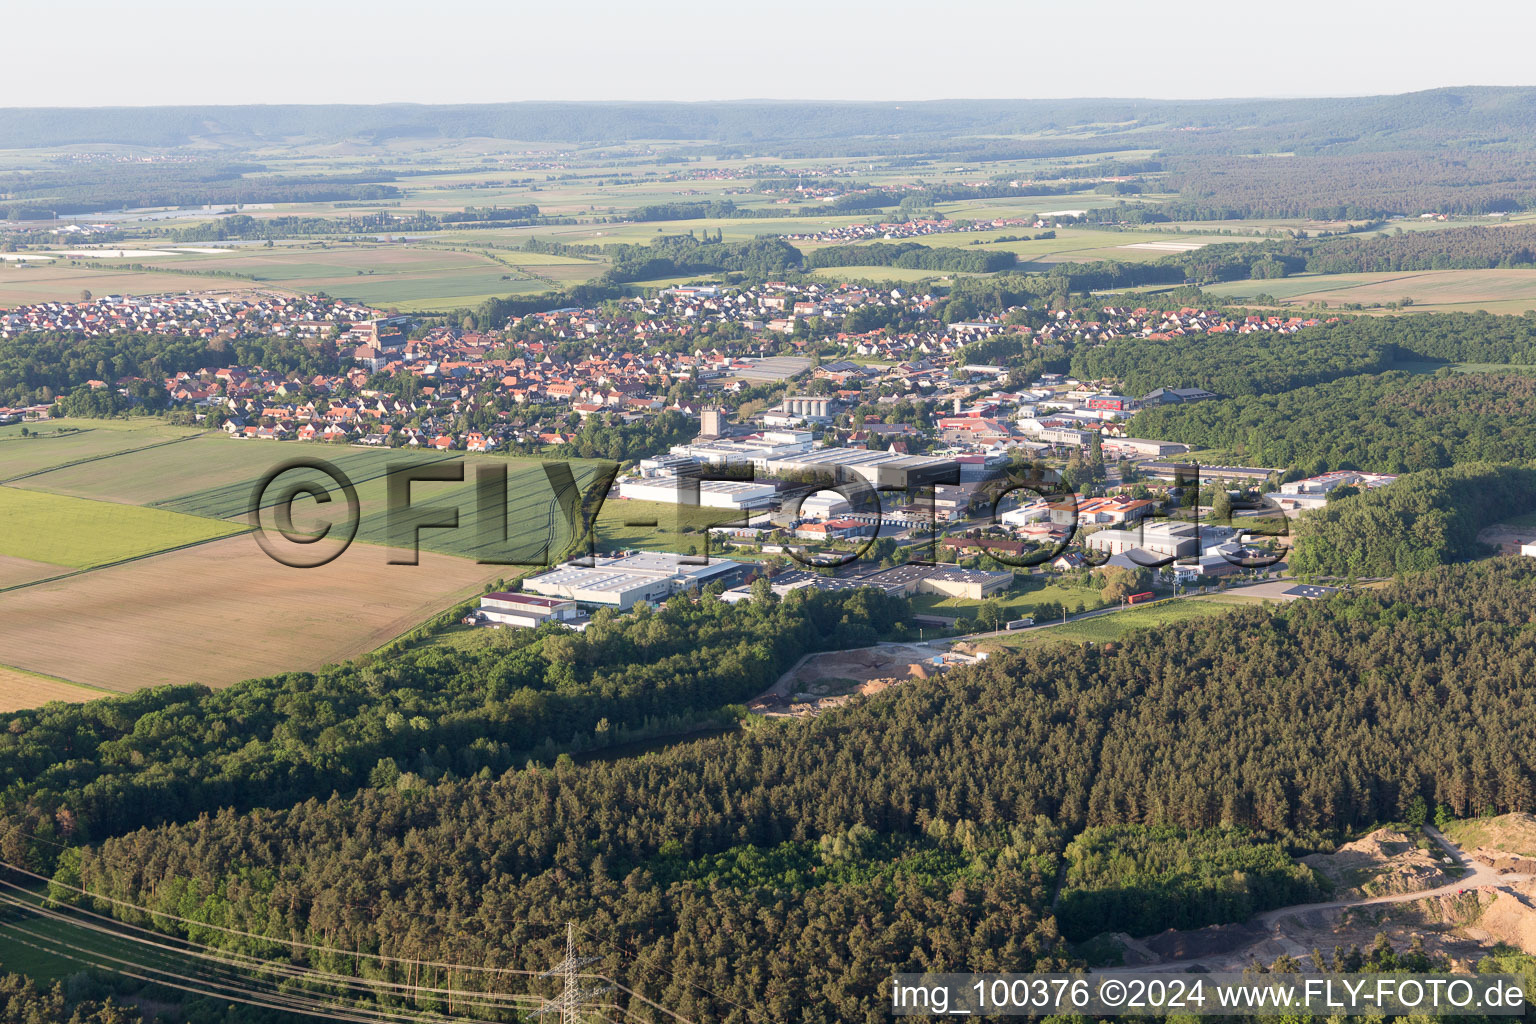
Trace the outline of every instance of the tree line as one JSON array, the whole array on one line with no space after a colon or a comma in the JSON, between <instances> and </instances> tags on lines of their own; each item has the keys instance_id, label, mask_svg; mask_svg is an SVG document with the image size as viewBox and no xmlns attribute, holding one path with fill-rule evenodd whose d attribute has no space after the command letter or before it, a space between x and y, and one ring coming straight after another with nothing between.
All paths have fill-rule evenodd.
<instances>
[{"instance_id":1,"label":"tree line","mask_svg":"<svg viewBox=\"0 0 1536 1024\"><path fill-rule=\"evenodd\" d=\"M1287 562L1295 573L1345 577L1383 577L1488 554L1477 533L1491 524L1536 513L1536 470L1528 466L1472 464L1406 475L1387 487L1369 489L1340 497L1301 516L1296 525L1296 541Z\"/></svg>"},{"instance_id":2,"label":"tree line","mask_svg":"<svg viewBox=\"0 0 1536 1024\"><path fill-rule=\"evenodd\" d=\"M1441 371L1432 376L1392 371L1347 377L1292 390L1141 410L1129 424L1134 435L1172 440L1222 450L1250 464L1314 474L1341 468L1398 474L1471 462L1513 462L1536 459L1536 378L1513 373L1456 373Z\"/></svg>"},{"instance_id":3,"label":"tree line","mask_svg":"<svg viewBox=\"0 0 1536 1024\"><path fill-rule=\"evenodd\" d=\"M0 340L0 405L44 404L69 393L91 380L101 380L113 388L122 378L139 377L149 382L163 395L162 379L174 373L228 365L255 366L278 373L297 373L305 377L338 372L341 363L336 344L327 340L312 345L292 339L264 338L234 339L203 339L136 332L95 337L59 332L44 332Z\"/></svg>"},{"instance_id":4,"label":"tree line","mask_svg":"<svg viewBox=\"0 0 1536 1024\"><path fill-rule=\"evenodd\" d=\"M317 795L410 777L420 783L506 770L533 758L552 759L561 751L597 749L665 730L688 728L767 689L781 671L807 651L864 646L891 632L907 613L906 602L867 588L849 592L795 591L790 597L731 605L707 592L699 602L678 595L659 608L622 616L601 610L580 634L554 625L535 630L500 630L470 650L430 644L321 670L254 679L218 691L192 685L158 687L121 697L0 716L0 806L9 822L37 835L77 842L226 807L282 806ZM6 858L49 857L49 848L11 834L0 837Z\"/></svg>"}]
</instances>

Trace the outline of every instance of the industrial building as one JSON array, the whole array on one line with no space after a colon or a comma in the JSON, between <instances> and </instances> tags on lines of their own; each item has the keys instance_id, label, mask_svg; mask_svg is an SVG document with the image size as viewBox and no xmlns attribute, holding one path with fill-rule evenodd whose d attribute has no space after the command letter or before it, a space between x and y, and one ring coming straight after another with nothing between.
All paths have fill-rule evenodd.
<instances>
[{"instance_id":1,"label":"industrial building","mask_svg":"<svg viewBox=\"0 0 1536 1024\"><path fill-rule=\"evenodd\" d=\"M702 480L669 474L658 474L653 476L627 477L619 483L619 497L635 500L742 510L766 508L778 492L773 483L757 483L749 481Z\"/></svg>"},{"instance_id":2,"label":"industrial building","mask_svg":"<svg viewBox=\"0 0 1536 1024\"><path fill-rule=\"evenodd\" d=\"M939 482L955 476L957 469L952 460L914 456L907 456L885 451L829 447L803 453L760 458L752 461L757 473L770 476L784 476L821 471L834 480L861 479L877 489L902 490Z\"/></svg>"},{"instance_id":3,"label":"industrial building","mask_svg":"<svg viewBox=\"0 0 1536 1024\"><path fill-rule=\"evenodd\" d=\"M716 466L754 464L760 460L796 455L811 451L814 436L808 431L794 430L775 430L738 438L715 438L701 437L688 444L673 446L670 452L676 456L685 456L704 464Z\"/></svg>"},{"instance_id":4,"label":"industrial building","mask_svg":"<svg viewBox=\"0 0 1536 1024\"><path fill-rule=\"evenodd\" d=\"M581 604L629 610L639 603L659 603L677 593L719 581L731 586L745 582L755 571L754 565L721 558L706 559L661 552L636 552L618 556L599 556L589 565L573 562L524 581L524 590Z\"/></svg>"},{"instance_id":5,"label":"industrial building","mask_svg":"<svg viewBox=\"0 0 1536 1024\"><path fill-rule=\"evenodd\" d=\"M1199 546L1198 527L1195 523L1176 521L1161 521L1130 529L1106 529L1091 534L1086 541L1086 547L1111 556L1138 550L1150 556L1150 560L1169 557L1184 557L1196 554Z\"/></svg>"},{"instance_id":6,"label":"industrial building","mask_svg":"<svg viewBox=\"0 0 1536 1024\"><path fill-rule=\"evenodd\" d=\"M494 592L484 595L480 600L478 617L493 623L523 628L536 628L548 621L571 622L579 617L576 601L521 593Z\"/></svg>"},{"instance_id":7,"label":"industrial building","mask_svg":"<svg viewBox=\"0 0 1536 1024\"><path fill-rule=\"evenodd\" d=\"M907 596L924 593L964 599L979 600L1007 590L1013 583L1013 573L962 569L952 565L930 564L908 564L887 569L850 573L846 575L828 576L813 572L797 570L780 574L772 578L772 590L782 597L790 591L807 587L831 591L842 591L864 587L873 587L893 596ZM750 587L742 587L723 593L721 598L729 603L750 598Z\"/></svg>"},{"instance_id":8,"label":"industrial building","mask_svg":"<svg viewBox=\"0 0 1536 1024\"><path fill-rule=\"evenodd\" d=\"M878 571L861 578L867 583L878 586L890 592L897 588L904 594L928 593L953 598L980 600L1009 589L1014 581L1013 573L966 569L950 565L913 563Z\"/></svg>"},{"instance_id":9,"label":"industrial building","mask_svg":"<svg viewBox=\"0 0 1536 1024\"><path fill-rule=\"evenodd\" d=\"M832 420L833 399L827 396L812 395L808 396L787 396L779 406L767 412L762 419L764 423L771 426L788 426L804 423L826 423Z\"/></svg>"},{"instance_id":10,"label":"industrial building","mask_svg":"<svg viewBox=\"0 0 1536 1024\"><path fill-rule=\"evenodd\" d=\"M1189 450L1189 445L1160 440L1125 437L1105 437L1102 442L1105 453L1124 452L1140 456L1157 457L1183 453Z\"/></svg>"},{"instance_id":11,"label":"industrial building","mask_svg":"<svg viewBox=\"0 0 1536 1024\"><path fill-rule=\"evenodd\" d=\"M1371 489L1388 485L1398 478L1394 475L1341 470L1283 484L1274 499L1283 510L1302 510L1316 508L1326 504L1329 494L1341 486L1354 486L1361 490Z\"/></svg>"}]
</instances>

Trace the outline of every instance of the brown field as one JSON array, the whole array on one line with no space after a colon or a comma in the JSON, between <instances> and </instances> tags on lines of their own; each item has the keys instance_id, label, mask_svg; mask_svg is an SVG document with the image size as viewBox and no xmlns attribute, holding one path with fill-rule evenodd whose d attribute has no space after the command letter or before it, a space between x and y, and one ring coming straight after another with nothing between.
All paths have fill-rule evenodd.
<instances>
[{"instance_id":1,"label":"brown field","mask_svg":"<svg viewBox=\"0 0 1536 1024\"><path fill-rule=\"evenodd\" d=\"M217 686L284 671L309 670L372 650L458 600L465 599L510 570L423 551L418 566L389 565L385 548L357 544L330 565L313 569L292 569L269 559L249 536L237 536L0 595L0 649L15 667L124 692L157 684L194 681Z\"/></svg>"},{"instance_id":2,"label":"brown field","mask_svg":"<svg viewBox=\"0 0 1536 1024\"><path fill-rule=\"evenodd\" d=\"M9 668L0 665L0 713L35 708L53 701L81 702L110 695L101 691Z\"/></svg>"},{"instance_id":3,"label":"brown field","mask_svg":"<svg viewBox=\"0 0 1536 1024\"><path fill-rule=\"evenodd\" d=\"M114 294L141 295L218 290L225 293L248 290L221 284L215 278L166 272L137 272L129 270L102 270L66 265L59 261L54 263L41 263L19 269L0 266L0 309L47 301L73 302L79 300L82 290L89 290L95 296ZM282 290L263 285L261 290L269 292Z\"/></svg>"},{"instance_id":4,"label":"brown field","mask_svg":"<svg viewBox=\"0 0 1536 1024\"><path fill-rule=\"evenodd\" d=\"M0 590L72 572L73 568L17 557L0 554Z\"/></svg>"}]
</instances>

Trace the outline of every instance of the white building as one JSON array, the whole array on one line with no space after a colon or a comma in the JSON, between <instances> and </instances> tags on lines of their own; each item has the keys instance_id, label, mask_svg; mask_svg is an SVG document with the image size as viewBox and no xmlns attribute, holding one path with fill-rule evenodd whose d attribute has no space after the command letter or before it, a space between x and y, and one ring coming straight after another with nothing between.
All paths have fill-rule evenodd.
<instances>
[{"instance_id":1,"label":"white building","mask_svg":"<svg viewBox=\"0 0 1536 1024\"><path fill-rule=\"evenodd\" d=\"M672 504L682 504L742 510L766 507L778 493L774 484L746 481L694 480L669 474L660 474L653 476L628 477L620 482L618 495L622 498Z\"/></svg>"},{"instance_id":2,"label":"white building","mask_svg":"<svg viewBox=\"0 0 1536 1024\"><path fill-rule=\"evenodd\" d=\"M1326 504L1327 496L1335 489L1342 486L1354 486L1362 490L1385 486L1397 480L1396 475L1366 473L1357 471L1341 470L1283 484L1276 499L1280 507L1287 510L1312 509Z\"/></svg>"},{"instance_id":3,"label":"white building","mask_svg":"<svg viewBox=\"0 0 1536 1024\"><path fill-rule=\"evenodd\" d=\"M709 465L743 465L765 459L788 456L809 452L813 444L813 436L810 431L792 430L767 431L741 438L699 439L692 443L674 446L671 450L672 455L687 456Z\"/></svg>"},{"instance_id":4,"label":"white building","mask_svg":"<svg viewBox=\"0 0 1536 1024\"><path fill-rule=\"evenodd\" d=\"M1140 550L1153 558L1182 557L1196 554L1198 550L1197 527L1194 523L1174 521L1162 521L1144 525L1138 529L1106 529L1094 533L1087 538L1086 545L1093 550L1112 555L1127 553L1134 550Z\"/></svg>"},{"instance_id":5,"label":"white building","mask_svg":"<svg viewBox=\"0 0 1536 1024\"><path fill-rule=\"evenodd\" d=\"M523 590L591 606L604 606L627 610L642 602L657 603L693 587L702 587L718 579L731 583L742 582L754 569L747 563L717 558L702 559L662 552L639 552L613 557L596 557L590 567L573 562L524 581Z\"/></svg>"},{"instance_id":6,"label":"white building","mask_svg":"<svg viewBox=\"0 0 1536 1024\"><path fill-rule=\"evenodd\" d=\"M547 621L566 622L578 618L577 604L573 601L521 593L493 592L480 598L479 616L491 622L522 628L536 628Z\"/></svg>"}]
</instances>

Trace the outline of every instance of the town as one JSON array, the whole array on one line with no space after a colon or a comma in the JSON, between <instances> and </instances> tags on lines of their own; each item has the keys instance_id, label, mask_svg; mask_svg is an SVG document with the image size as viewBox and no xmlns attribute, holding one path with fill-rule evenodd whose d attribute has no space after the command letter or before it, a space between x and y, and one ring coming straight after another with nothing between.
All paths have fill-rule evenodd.
<instances>
[{"instance_id":1,"label":"town","mask_svg":"<svg viewBox=\"0 0 1536 1024\"><path fill-rule=\"evenodd\" d=\"M711 509L702 577L687 552L606 552L602 568L569 565L521 582L527 597L487 597L477 622L531 625L553 620L580 627L596 608L628 609L713 580L740 596L760 573L776 588L868 586L978 603L1008 591L1033 571L1077 575L1118 568L1140 589L1153 580L1174 590L1241 574L1258 579L1278 558L1273 519L1318 505L1344 478L1294 482L1280 468L1201 467L1203 479L1231 483L1227 498L1258 499L1247 521L1197 524L1180 506L1194 456L1184 444L1128 435L1127 423L1140 409L1212 400L1217 395L1199 387L1160 387L1139 396L1059 372L1028 376L1016 367L1034 349L1091 346L1124 337L1156 339L1302 330L1316 318L1224 314L1218 310L1104 306L1092 316L1014 306L947 323L933 315L937 297L913 289L771 282L756 287L674 286L645 297L523 315L482 330L422 323L313 295L300 299L201 297L117 298L17 309L0 321L7 329L101 335L147 329L216 343L257 335L285 337L335 354L334 372L303 374L229 363L176 373L161 380L94 380L54 403L0 410L0 417L41 421L107 395L129 405L145 386L164 389L160 408L245 441L307 442L391 449L612 459L622 466L609 497L614 503ZM998 496L998 482L1035 466L1032 488ZM954 567L889 578L895 566L915 559ZM919 618L943 629L966 618L958 613ZM1379 487L1394 478L1381 476L1346 482ZM873 317L886 327L857 330Z\"/></svg>"}]
</instances>

